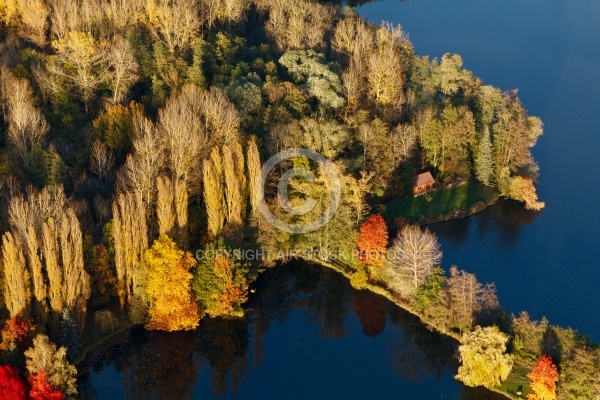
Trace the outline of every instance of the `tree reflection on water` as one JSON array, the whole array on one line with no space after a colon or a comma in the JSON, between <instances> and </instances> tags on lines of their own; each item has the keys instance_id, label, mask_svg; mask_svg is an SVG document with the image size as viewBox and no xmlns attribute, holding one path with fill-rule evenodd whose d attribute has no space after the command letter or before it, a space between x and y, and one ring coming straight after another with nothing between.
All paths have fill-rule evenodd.
<instances>
[{"instance_id":1,"label":"tree reflection on water","mask_svg":"<svg viewBox=\"0 0 600 400\"><path fill-rule=\"evenodd\" d=\"M316 266L295 262L266 271L253 286L255 290L247 305L247 317L238 319L204 319L197 330L190 332L164 333L135 328L116 344L96 352L86 360L80 380L80 390L84 398L106 397L93 387L92 374L100 374L110 364L121 374L122 382L115 384L127 399L189 398L202 375L210 369L210 383L213 396L235 396L237 390L247 378L250 368L261 370L265 349L270 343L264 339L274 322L284 324L292 312L300 312L308 326L316 326L321 338L337 339L351 335L363 335L374 338L390 329L392 339L386 343L390 366L407 382L417 382L432 376L438 378L448 371L455 371L457 367L455 342L430 331L414 316L400 309L382 297L366 291L352 289L344 277L332 271ZM347 361L352 363L352 353Z\"/></svg>"}]
</instances>

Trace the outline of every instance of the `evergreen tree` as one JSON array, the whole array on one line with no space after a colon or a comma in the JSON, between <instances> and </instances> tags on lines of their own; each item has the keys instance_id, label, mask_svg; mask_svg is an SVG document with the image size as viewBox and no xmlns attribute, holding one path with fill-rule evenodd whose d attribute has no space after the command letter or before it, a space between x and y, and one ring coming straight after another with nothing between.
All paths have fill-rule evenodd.
<instances>
[{"instance_id":1,"label":"evergreen tree","mask_svg":"<svg viewBox=\"0 0 600 400\"><path fill-rule=\"evenodd\" d=\"M67 349L67 357L71 362L80 355L82 350L81 342L76 323L70 313L66 308L63 312L59 328L59 344Z\"/></svg>"},{"instance_id":2,"label":"evergreen tree","mask_svg":"<svg viewBox=\"0 0 600 400\"><path fill-rule=\"evenodd\" d=\"M489 128L486 126L484 130L484 134L479 143L478 154L475 163L475 170L477 178L486 186L491 186L494 170L492 154L493 150Z\"/></svg>"},{"instance_id":3,"label":"evergreen tree","mask_svg":"<svg viewBox=\"0 0 600 400\"><path fill-rule=\"evenodd\" d=\"M65 163L53 145L50 145L49 149L45 153L46 184L50 185L54 185L65 184L66 179L67 175L67 167Z\"/></svg>"}]
</instances>

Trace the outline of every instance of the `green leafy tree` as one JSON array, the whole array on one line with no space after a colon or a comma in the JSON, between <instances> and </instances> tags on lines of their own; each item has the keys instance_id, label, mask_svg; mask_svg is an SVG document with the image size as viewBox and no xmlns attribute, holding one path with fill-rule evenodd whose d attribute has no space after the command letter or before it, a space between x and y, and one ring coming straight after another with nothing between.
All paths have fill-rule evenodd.
<instances>
[{"instance_id":1,"label":"green leafy tree","mask_svg":"<svg viewBox=\"0 0 600 400\"><path fill-rule=\"evenodd\" d=\"M562 361L560 365L561 371L558 394L558 398L567 400L590 399L596 399L600 398L600 376L598 370L600 363L600 352L596 349L585 347L580 348L576 348L567 359Z\"/></svg>"},{"instance_id":2,"label":"green leafy tree","mask_svg":"<svg viewBox=\"0 0 600 400\"><path fill-rule=\"evenodd\" d=\"M94 137L98 139L106 145L109 149L113 151L119 164L123 163L127 154L131 151L131 133L133 129L133 122L137 114L143 113L141 106L133 101L127 107L119 104L109 107L103 112L93 121L94 131Z\"/></svg>"},{"instance_id":3,"label":"green leafy tree","mask_svg":"<svg viewBox=\"0 0 600 400\"><path fill-rule=\"evenodd\" d=\"M239 260L230 258L224 254L225 247L221 238L207 246L204 253L207 256L198 261L192 286L200 302L208 314L213 317L227 315L238 316L244 313L241 307L247 298L247 270Z\"/></svg>"},{"instance_id":4,"label":"green leafy tree","mask_svg":"<svg viewBox=\"0 0 600 400\"><path fill-rule=\"evenodd\" d=\"M438 297L440 293L445 287L446 279L444 275L444 270L440 267L434 267L431 273L427 278L424 284L418 288L416 296L412 304L413 309L418 313L422 313L434 303Z\"/></svg>"},{"instance_id":5,"label":"green leafy tree","mask_svg":"<svg viewBox=\"0 0 600 400\"><path fill-rule=\"evenodd\" d=\"M535 362L540 355L542 350L542 344L544 335L548 329L548 320L543 317L541 321L531 320L528 312L521 312L518 317L513 317L512 321L513 331L512 351L515 356L530 363Z\"/></svg>"},{"instance_id":6,"label":"green leafy tree","mask_svg":"<svg viewBox=\"0 0 600 400\"><path fill-rule=\"evenodd\" d=\"M498 385L508 377L513 365L513 360L511 355L506 353L506 346L509 338L496 327L490 327L482 328L478 325L473 332L466 333L461 337L459 349L460 357L462 364L459 368L456 378L468 386L484 386L490 388Z\"/></svg>"},{"instance_id":7,"label":"green leafy tree","mask_svg":"<svg viewBox=\"0 0 600 400\"><path fill-rule=\"evenodd\" d=\"M66 165L62 158L58 153L52 144L45 153L45 154L46 185L56 185L65 184L67 176L68 170Z\"/></svg>"},{"instance_id":8,"label":"green leafy tree","mask_svg":"<svg viewBox=\"0 0 600 400\"><path fill-rule=\"evenodd\" d=\"M314 97L324 109L338 110L345 106L345 100L342 93L342 86L340 76L334 72L334 66L326 61L323 55L312 50L293 50L285 53L279 60L280 64L284 66L296 83L303 84L310 96Z\"/></svg>"}]
</instances>

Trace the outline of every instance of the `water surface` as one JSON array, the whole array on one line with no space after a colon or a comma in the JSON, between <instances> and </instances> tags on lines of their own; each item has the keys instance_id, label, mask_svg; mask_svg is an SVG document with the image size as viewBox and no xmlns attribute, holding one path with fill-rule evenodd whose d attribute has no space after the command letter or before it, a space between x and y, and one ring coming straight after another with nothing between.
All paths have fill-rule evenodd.
<instances>
[{"instance_id":1,"label":"water surface","mask_svg":"<svg viewBox=\"0 0 600 400\"><path fill-rule=\"evenodd\" d=\"M465 389L452 378L457 366L456 343L428 330L413 316L400 309L382 297L369 292L353 290L343 276L329 270L300 263L268 270L254 285L256 292L250 296L248 318L232 320L204 319L197 331L172 333L148 332L138 327L109 347L98 351L85 362L79 388L85 399L181 399L185 398L288 399L359 399L389 397L429 400L446 398L451 399L486 398Z\"/></svg>"},{"instance_id":2,"label":"water surface","mask_svg":"<svg viewBox=\"0 0 600 400\"><path fill-rule=\"evenodd\" d=\"M545 132L533 152L541 168L539 193L547 208L537 215L522 211L512 203L504 202L479 215L466 220L434 225L432 229L440 235L446 270L453 264L476 273L481 280L496 283L500 300L504 307L514 313L527 309L534 318L548 317L551 323L570 326L600 341L600 236L600 95L600 2L593 0L566 1L548 0L385 0L367 4L357 9L361 15L375 22L386 20L401 24L408 33L417 53L439 57L447 52L461 54L466 67L486 83L504 89L518 88L520 97L530 113L541 117L545 124Z\"/></svg>"}]
</instances>

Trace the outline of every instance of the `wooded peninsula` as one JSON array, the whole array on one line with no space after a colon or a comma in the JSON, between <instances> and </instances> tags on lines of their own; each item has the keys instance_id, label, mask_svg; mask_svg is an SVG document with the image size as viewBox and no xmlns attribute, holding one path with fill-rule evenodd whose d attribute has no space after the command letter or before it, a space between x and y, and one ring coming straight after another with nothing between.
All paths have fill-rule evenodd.
<instances>
[{"instance_id":1,"label":"wooded peninsula","mask_svg":"<svg viewBox=\"0 0 600 400\"><path fill-rule=\"evenodd\" d=\"M447 274L441 268L442 254L435 234L412 224L415 218L392 204L415 197L415 177L426 172L435 180L433 198L464 183L478 192L517 200L534 212L545 207L535 192L539 169L530 151L544 131L541 119L529 115L514 90L504 91L485 84L464 67L460 55L446 54L440 60L417 55L401 26L370 23L358 17L353 9L332 3L297 0L0 0L0 172L1 292L0 397L12 399L78 398L77 366L98 343L135 325L167 332L195 329L202 318L243 318L251 284L262 271L286 261L275 256L281 252L353 254L347 259L327 257L318 261L345 274L355 288L373 290L420 317L429 326L460 341L461 366L455 377L467 386L483 386L510 396L526 395L531 399L600 399L600 349L587 338L573 330L505 312L498 303L494 285L482 283L472 274L452 266ZM307 149L324 156L340 176L340 202L328 223L317 230L300 233L278 229L261 212L262 202L285 224L302 226L324 214L332 194L326 173L311 160L297 156L283 161L265 177L261 169L265 161L289 148ZM297 175L286 181L287 204L294 206L313 198L313 208L300 216L281 207L280 184L286 169L312 169L314 180ZM250 260L228 256L238 250L263 250L268 256ZM215 257L197 257L199 249Z\"/></svg>"}]
</instances>

